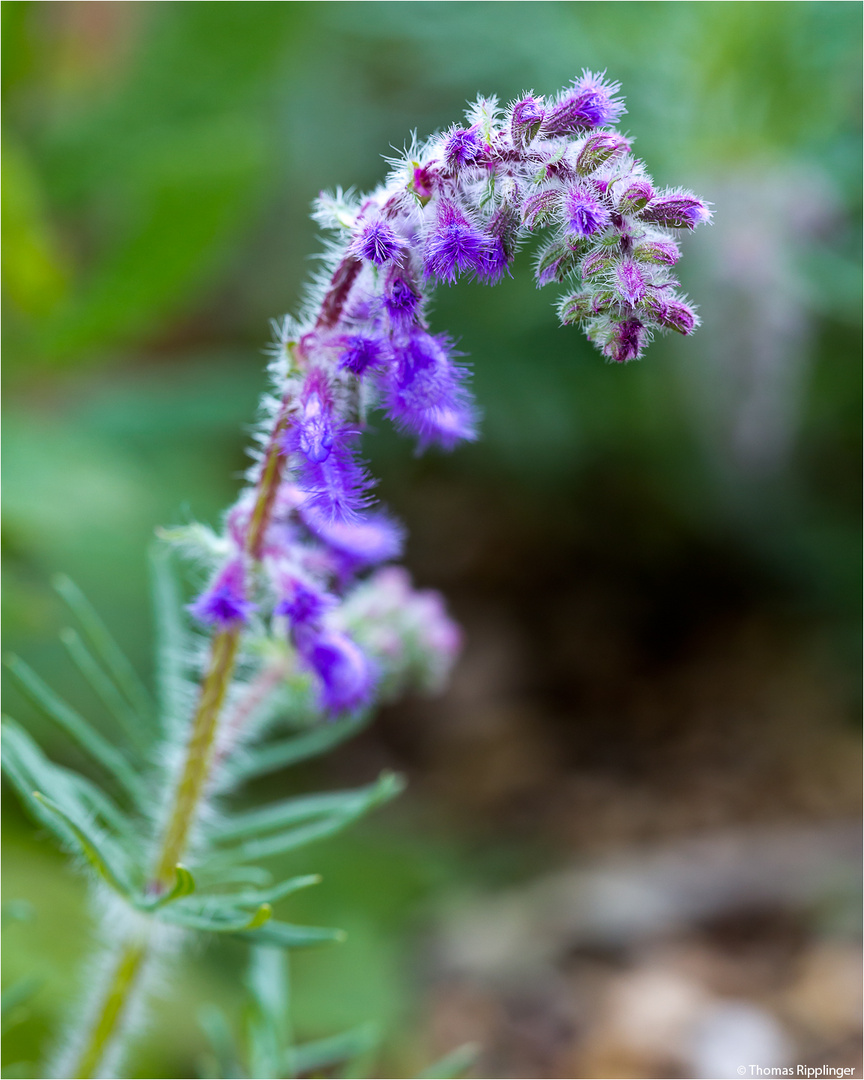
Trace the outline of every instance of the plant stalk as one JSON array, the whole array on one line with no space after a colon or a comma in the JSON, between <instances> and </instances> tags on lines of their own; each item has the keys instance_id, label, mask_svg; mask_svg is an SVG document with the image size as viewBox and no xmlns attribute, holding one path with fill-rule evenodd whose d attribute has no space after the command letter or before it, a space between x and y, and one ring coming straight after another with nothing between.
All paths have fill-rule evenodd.
<instances>
[{"instance_id":1,"label":"plant stalk","mask_svg":"<svg viewBox=\"0 0 864 1080\"><path fill-rule=\"evenodd\" d=\"M174 793L174 801L151 883L153 894L163 893L173 885L177 866L184 854L201 805L213 763L218 722L234 670L242 627L238 626L215 634L212 640L209 665L203 679L182 773ZM146 941L139 939L124 946L93 1028L73 1075L76 1079L93 1077L114 1037L146 955ZM245 538L245 551L254 560L259 561L286 460L282 440L290 420L290 400L287 396L282 403L269 439L256 487L256 495ZM336 269L322 304L318 325L330 325L337 321L359 270L357 260L349 255Z\"/></svg>"}]
</instances>

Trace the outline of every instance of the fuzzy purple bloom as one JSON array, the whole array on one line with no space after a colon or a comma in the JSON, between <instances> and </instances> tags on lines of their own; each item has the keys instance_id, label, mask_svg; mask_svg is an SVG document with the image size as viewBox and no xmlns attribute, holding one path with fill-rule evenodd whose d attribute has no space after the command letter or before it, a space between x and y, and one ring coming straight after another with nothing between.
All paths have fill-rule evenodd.
<instances>
[{"instance_id":1,"label":"fuzzy purple bloom","mask_svg":"<svg viewBox=\"0 0 864 1080\"><path fill-rule=\"evenodd\" d=\"M296 450L302 453L310 463L317 464L325 461L331 452L335 438L335 432L332 411L323 374L316 370L311 373L304 388L302 410L294 426L286 434L286 441L290 449Z\"/></svg>"},{"instance_id":2,"label":"fuzzy purple bloom","mask_svg":"<svg viewBox=\"0 0 864 1080\"><path fill-rule=\"evenodd\" d=\"M541 132L545 138L572 134L580 130L604 126L615 123L624 111L623 102L615 96L620 84L603 81L603 76L585 72L572 89L566 92L544 120Z\"/></svg>"},{"instance_id":3,"label":"fuzzy purple bloom","mask_svg":"<svg viewBox=\"0 0 864 1080\"><path fill-rule=\"evenodd\" d=\"M567 192L565 203L565 212L567 221L570 228L576 235L588 237L607 227L610 222L610 215L608 210L596 199L582 189L577 188Z\"/></svg>"},{"instance_id":4,"label":"fuzzy purple bloom","mask_svg":"<svg viewBox=\"0 0 864 1080\"><path fill-rule=\"evenodd\" d=\"M478 279L490 285L497 284L509 270L509 259L502 239L498 237L490 237L487 249L482 259L480 267L477 272Z\"/></svg>"},{"instance_id":5,"label":"fuzzy purple bloom","mask_svg":"<svg viewBox=\"0 0 864 1080\"><path fill-rule=\"evenodd\" d=\"M427 278L432 277L452 283L460 273L469 272L479 273L483 270L486 257L490 246L488 238L468 221L453 205L445 204L441 209L437 228L431 235L427 243L425 259L425 273Z\"/></svg>"},{"instance_id":6,"label":"fuzzy purple bloom","mask_svg":"<svg viewBox=\"0 0 864 1080\"><path fill-rule=\"evenodd\" d=\"M632 260L625 260L617 265L615 271L615 280L617 293L630 305L637 305L646 294L646 281L638 266Z\"/></svg>"},{"instance_id":7,"label":"fuzzy purple bloom","mask_svg":"<svg viewBox=\"0 0 864 1080\"><path fill-rule=\"evenodd\" d=\"M320 680L320 703L323 709L334 714L353 711L370 702L375 683L374 672L365 654L346 634L336 631L325 631L304 641L300 647L303 658Z\"/></svg>"},{"instance_id":8,"label":"fuzzy purple bloom","mask_svg":"<svg viewBox=\"0 0 864 1080\"><path fill-rule=\"evenodd\" d=\"M655 198L641 211L640 216L643 220L665 227L693 229L699 224L709 221L711 214L706 204L693 196L682 194L671 194Z\"/></svg>"},{"instance_id":9,"label":"fuzzy purple bloom","mask_svg":"<svg viewBox=\"0 0 864 1080\"><path fill-rule=\"evenodd\" d=\"M615 362L622 363L635 359L639 357L646 338L646 333L644 325L639 319L631 318L618 324L604 352Z\"/></svg>"},{"instance_id":10,"label":"fuzzy purple bloom","mask_svg":"<svg viewBox=\"0 0 864 1080\"><path fill-rule=\"evenodd\" d=\"M303 495L302 507L305 515L327 522L353 522L370 501L368 491L373 483L363 466L356 459L353 448L354 433L347 429L335 430L331 449L327 457L322 461L302 460L299 470L298 485Z\"/></svg>"},{"instance_id":11,"label":"fuzzy purple bloom","mask_svg":"<svg viewBox=\"0 0 864 1080\"><path fill-rule=\"evenodd\" d=\"M413 286L402 276L398 274L393 276L387 281L382 299L383 305L394 327L401 328L413 322L420 302L420 296Z\"/></svg>"},{"instance_id":12,"label":"fuzzy purple bloom","mask_svg":"<svg viewBox=\"0 0 864 1080\"><path fill-rule=\"evenodd\" d=\"M347 556L358 565L372 565L396 558L402 554L404 546L404 528L383 513L358 518L353 522L325 521L312 516L307 523L316 536L341 555Z\"/></svg>"},{"instance_id":13,"label":"fuzzy purple bloom","mask_svg":"<svg viewBox=\"0 0 864 1080\"><path fill-rule=\"evenodd\" d=\"M287 594L274 606L274 614L286 616L294 627L299 626L316 625L325 613L336 605L336 599L296 578L287 580Z\"/></svg>"},{"instance_id":14,"label":"fuzzy purple bloom","mask_svg":"<svg viewBox=\"0 0 864 1080\"><path fill-rule=\"evenodd\" d=\"M434 441L449 450L460 440L476 439L475 410L472 396L465 385L466 372L452 362L447 338L417 331L396 351L397 363L385 387L387 414L401 428L419 435L421 449Z\"/></svg>"},{"instance_id":15,"label":"fuzzy purple bloom","mask_svg":"<svg viewBox=\"0 0 864 1080\"><path fill-rule=\"evenodd\" d=\"M395 257L404 246L404 242L398 238L391 227L380 219L365 225L355 242L354 249L357 254L377 265L381 265Z\"/></svg>"},{"instance_id":16,"label":"fuzzy purple bloom","mask_svg":"<svg viewBox=\"0 0 864 1080\"><path fill-rule=\"evenodd\" d=\"M376 367L389 358L389 347L382 339L358 335L348 335L339 343L344 347L339 359L339 366L344 369L359 377L363 376L368 369Z\"/></svg>"},{"instance_id":17,"label":"fuzzy purple bloom","mask_svg":"<svg viewBox=\"0 0 864 1080\"><path fill-rule=\"evenodd\" d=\"M436 182L436 174L429 168L421 166L415 166L410 187L423 202L428 201L434 193Z\"/></svg>"},{"instance_id":18,"label":"fuzzy purple bloom","mask_svg":"<svg viewBox=\"0 0 864 1080\"><path fill-rule=\"evenodd\" d=\"M447 139L444 149L444 156L447 163L453 169L473 164L481 154L483 150L483 144L476 129L470 128L468 129L457 129L451 132Z\"/></svg>"},{"instance_id":19,"label":"fuzzy purple bloom","mask_svg":"<svg viewBox=\"0 0 864 1080\"><path fill-rule=\"evenodd\" d=\"M210 586L188 608L191 614L201 622L217 627L222 630L247 622L255 606L245 598L245 572L242 560L235 557L224 566Z\"/></svg>"}]
</instances>

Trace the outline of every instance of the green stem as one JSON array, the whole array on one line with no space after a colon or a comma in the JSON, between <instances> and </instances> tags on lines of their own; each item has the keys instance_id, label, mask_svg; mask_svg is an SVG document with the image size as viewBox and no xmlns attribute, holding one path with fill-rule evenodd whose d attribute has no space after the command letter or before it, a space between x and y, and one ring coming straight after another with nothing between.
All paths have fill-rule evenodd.
<instances>
[{"instance_id":1,"label":"green stem","mask_svg":"<svg viewBox=\"0 0 864 1080\"><path fill-rule=\"evenodd\" d=\"M195 715L183 773L175 791L174 806L165 831L162 847L154 877L154 884L160 892L173 884L177 865L185 851L191 830L197 817L202 797L209 774L219 716L232 677L239 641L240 625L216 634L212 642L210 665L202 684L198 707Z\"/></svg>"},{"instance_id":2,"label":"green stem","mask_svg":"<svg viewBox=\"0 0 864 1080\"><path fill-rule=\"evenodd\" d=\"M113 1036L141 970L146 953L146 942L139 939L125 945L120 952L101 1007L97 1021L82 1052L75 1070L71 1075L77 1080L90 1080L95 1074Z\"/></svg>"}]
</instances>

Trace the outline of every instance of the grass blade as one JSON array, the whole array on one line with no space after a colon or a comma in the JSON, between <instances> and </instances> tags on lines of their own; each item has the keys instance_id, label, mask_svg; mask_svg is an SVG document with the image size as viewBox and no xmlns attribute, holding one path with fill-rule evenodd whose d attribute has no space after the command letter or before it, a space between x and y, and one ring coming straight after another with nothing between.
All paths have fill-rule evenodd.
<instances>
[{"instance_id":1,"label":"grass blade","mask_svg":"<svg viewBox=\"0 0 864 1080\"><path fill-rule=\"evenodd\" d=\"M300 926L271 920L259 928L250 930L242 934L242 939L248 943L279 948L299 948L334 942L343 942L346 938L345 932L339 929L318 927Z\"/></svg>"}]
</instances>

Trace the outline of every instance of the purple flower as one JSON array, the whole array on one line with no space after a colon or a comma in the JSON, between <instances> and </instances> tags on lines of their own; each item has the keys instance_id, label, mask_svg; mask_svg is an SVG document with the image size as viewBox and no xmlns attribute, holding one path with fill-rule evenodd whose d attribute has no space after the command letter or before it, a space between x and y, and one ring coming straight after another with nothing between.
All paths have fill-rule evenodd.
<instances>
[{"instance_id":1,"label":"purple flower","mask_svg":"<svg viewBox=\"0 0 864 1080\"><path fill-rule=\"evenodd\" d=\"M391 227L380 219L366 224L352 246L355 253L377 265L381 265L396 256L404 246L404 242L398 238Z\"/></svg>"},{"instance_id":2,"label":"purple flower","mask_svg":"<svg viewBox=\"0 0 864 1080\"><path fill-rule=\"evenodd\" d=\"M473 398L465 385L466 372L453 363L449 351L449 343L445 336L433 336L418 330L396 352L397 364L385 388L387 415L400 427L419 435L421 448L435 441L450 450L460 439L473 440L476 436Z\"/></svg>"},{"instance_id":3,"label":"purple flower","mask_svg":"<svg viewBox=\"0 0 864 1080\"><path fill-rule=\"evenodd\" d=\"M455 129L448 136L444 149L444 157L451 170L473 164L481 154L484 148L478 132L474 127L469 129Z\"/></svg>"},{"instance_id":4,"label":"purple flower","mask_svg":"<svg viewBox=\"0 0 864 1080\"><path fill-rule=\"evenodd\" d=\"M344 337L340 343L343 348L339 361L339 366L360 377L370 368L380 364L389 357L389 348L383 339L359 335L352 335Z\"/></svg>"},{"instance_id":5,"label":"purple flower","mask_svg":"<svg viewBox=\"0 0 864 1080\"><path fill-rule=\"evenodd\" d=\"M638 266L632 260L625 260L617 265L615 272L615 283L618 294L629 304L636 305L646 294L646 281Z\"/></svg>"},{"instance_id":6,"label":"purple flower","mask_svg":"<svg viewBox=\"0 0 864 1080\"><path fill-rule=\"evenodd\" d=\"M256 605L247 600L245 594L245 572L242 560L235 557L223 567L209 587L188 608L191 614L201 622L215 626L222 630L247 622Z\"/></svg>"},{"instance_id":7,"label":"purple flower","mask_svg":"<svg viewBox=\"0 0 864 1080\"><path fill-rule=\"evenodd\" d=\"M488 246L477 273L479 279L487 284L496 285L509 270L509 259L502 239L498 237L490 237Z\"/></svg>"},{"instance_id":8,"label":"purple flower","mask_svg":"<svg viewBox=\"0 0 864 1080\"><path fill-rule=\"evenodd\" d=\"M674 193L655 198L641 211L640 216L643 220L665 227L694 229L698 224L709 221L711 217L710 211L705 203L693 196L685 193Z\"/></svg>"},{"instance_id":9,"label":"purple flower","mask_svg":"<svg viewBox=\"0 0 864 1080\"><path fill-rule=\"evenodd\" d=\"M388 278L382 298L383 305L394 327L399 328L406 326L413 322L420 300L420 296L410 282L403 276L397 273Z\"/></svg>"},{"instance_id":10,"label":"purple flower","mask_svg":"<svg viewBox=\"0 0 864 1080\"><path fill-rule=\"evenodd\" d=\"M289 578L286 583L286 595L274 606L274 614L286 616L290 620L292 627L317 624L325 613L337 603L335 598L311 586L296 578Z\"/></svg>"},{"instance_id":11,"label":"purple flower","mask_svg":"<svg viewBox=\"0 0 864 1080\"><path fill-rule=\"evenodd\" d=\"M356 565L373 565L393 559L402 554L404 543L404 530L395 522L383 513L359 518L351 522L326 521L316 517L304 518L312 531L330 547Z\"/></svg>"},{"instance_id":12,"label":"purple flower","mask_svg":"<svg viewBox=\"0 0 864 1080\"><path fill-rule=\"evenodd\" d=\"M298 417L293 426L288 429L285 439L286 449L301 452L310 463L320 463L326 460L331 452L335 437L334 423L332 413L332 404L325 374L319 369L314 369L308 376L301 395L302 408Z\"/></svg>"},{"instance_id":13,"label":"purple flower","mask_svg":"<svg viewBox=\"0 0 864 1080\"><path fill-rule=\"evenodd\" d=\"M617 325L604 351L614 362L622 363L639 358L647 337L644 325L639 319L630 318Z\"/></svg>"},{"instance_id":14,"label":"purple flower","mask_svg":"<svg viewBox=\"0 0 864 1080\"><path fill-rule=\"evenodd\" d=\"M588 237L607 227L610 222L610 215L607 209L598 201L584 190L577 188L567 192L565 202L565 214L569 227L576 235Z\"/></svg>"},{"instance_id":15,"label":"purple flower","mask_svg":"<svg viewBox=\"0 0 864 1080\"><path fill-rule=\"evenodd\" d=\"M435 277L443 281L454 282L459 274L468 271L478 273L482 271L490 245L487 237L475 227L452 204L446 204L440 208L437 228L430 236L427 242L425 260L425 273L427 277Z\"/></svg>"},{"instance_id":16,"label":"purple flower","mask_svg":"<svg viewBox=\"0 0 864 1080\"><path fill-rule=\"evenodd\" d=\"M565 93L544 120L541 131L544 138L572 134L580 130L609 125L616 122L624 111L623 101L614 96L621 85L604 81L602 74L596 75L586 71L575 83L573 88Z\"/></svg>"},{"instance_id":17,"label":"purple flower","mask_svg":"<svg viewBox=\"0 0 864 1080\"><path fill-rule=\"evenodd\" d=\"M355 710L370 701L375 682L373 670L365 654L346 634L333 630L309 637L300 647L303 658L320 680L320 705L331 714Z\"/></svg>"},{"instance_id":18,"label":"purple flower","mask_svg":"<svg viewBox=\"0 0 864 1080\"><path fill-rule=\"evenodd\" d=\"M347 429L335 430L329 454L325 459L318 461L303 459L299 469L298 484L303 494L302 507L305 515L327 522L352 522L370 502L368 491L373 484L362 465L356 459L353 448L354 433Z\"/></svg>"},{"instance_id":19,"label":"purple flower","mask_svg":"<svg viewBox=\"0 0 864 1080\"><path fill-rule=\"evenodd\" d=\"M513 106L510 125L511 137L515 145L519 147L527 147L537 135L545 115L542 99L536 99L532 95L528 95Z\"/></svg>"}]
</instances>

